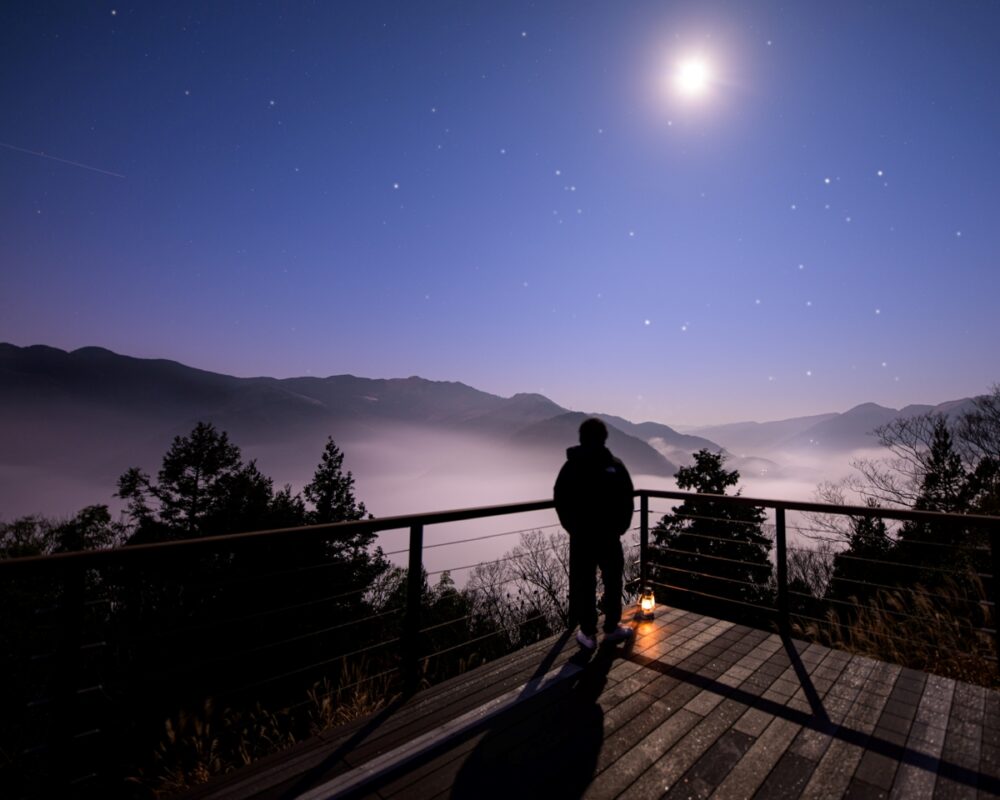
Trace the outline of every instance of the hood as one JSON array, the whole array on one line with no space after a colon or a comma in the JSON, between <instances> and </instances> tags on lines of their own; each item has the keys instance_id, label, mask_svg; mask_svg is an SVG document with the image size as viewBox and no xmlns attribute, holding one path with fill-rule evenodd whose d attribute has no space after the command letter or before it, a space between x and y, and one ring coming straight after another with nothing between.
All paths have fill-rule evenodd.
<instances>
[{"instance_id":1,"label":"hood","mask_svg":"<svg viewBox=\"0 0 1000 800\"><path fill-rule=\"evenodd\" d=\"M580 463L585 462L604 464L609 464L613 461L613 457L609 449L604 446L593 446L577 445L567 449L566 454L569 461Z\"/></svg>"}]
</instances>

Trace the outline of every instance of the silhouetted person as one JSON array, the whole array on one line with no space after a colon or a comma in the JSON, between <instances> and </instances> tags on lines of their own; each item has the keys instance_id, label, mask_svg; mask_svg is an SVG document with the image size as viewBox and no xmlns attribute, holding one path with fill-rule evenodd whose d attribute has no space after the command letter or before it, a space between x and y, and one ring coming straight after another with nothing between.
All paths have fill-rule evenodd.
<instances>
[{"instance_id":1,"label":"silhouetted person","mask_svg":"<svg viewBox=\"0 0 1000 800\"><path fill-rule=\"evenodd\" d=\"M560 522L570 535L570 625L579 624L577 642L589 651L595 648L598 616L595 603L596 571L599 567L604 587L603 602L605 642L623 641L633 633L631 628L619 625L622 611L623 554L620 538L630 527L633 511L633 485L626 467L604 446L609 432L601 420L589 417L579 428L580 445L567 449L567 460L557 478L554 491L556 509Z\"/></svg>"}]
</instances>

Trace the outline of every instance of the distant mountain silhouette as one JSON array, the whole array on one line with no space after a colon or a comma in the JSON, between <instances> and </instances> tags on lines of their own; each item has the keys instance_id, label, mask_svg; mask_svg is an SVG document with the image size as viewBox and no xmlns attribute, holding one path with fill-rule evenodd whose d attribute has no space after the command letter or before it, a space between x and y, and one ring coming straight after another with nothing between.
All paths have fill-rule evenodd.
<instances>
[{"instance_id":1,"label":"distant mountain silhouette","mask_svg":"<svg viewBox=\"0 0 1000 800\"><path fill-rule=\"evenodd\" d=\"M576 440L584 413L563 408L540 394L517 394L506 399L457 382L430 381L420 378L372 379L348 375L278 379L266 377L240 378L192 368L174 361L128 357L94 346L67 352L53 347L0 344L0 517L32 512L67 513L89 503L109 501L119 474L132 465L155 471L173 436L188 434L197 421L213 422L278 482L301 486L310 476L329 434L346 448L350 466L373 480L405 462L397 471L409 480L434 480L445 489L461 480L473 495L481 487L505 484L511 474L530 480L527 492L549 493L552 474ZM782 453L804 452L838 454L877 443L869 432L896 417L932 411L956 415L973 402L965 398L936 406L912 405L896 411L869 402L846 411L764 423L748 422L702 428L683 434L663 423L635 422L600 413L610 429L609 445L635 475L672 476L699 448L731 455L727 465L746 474L778 476ZM464 503L466 498L447 495L447 502Z\"/></svg>"},{"instance_id":2,"label":"distant mountain silhouette","mask_svg":"<svg viewBox=\"0 0 1000 800\"><path fill-rule=\"evenodd\" d=\"M328 434L357 452L367 452L379 441L398 441L418 430L423 447L434 447L434 436L462 436L482 447L476 457L492 448L506 450L522 448L534 467L559 465L567 447L577 442L576 428L584 415L561 407L542 395L525 393L503 398L460 383L431 381L420 378L372 379L348 375L278 379L265 377L241 378L195 369L170 360L132 358L92 346L69 352L42 345L24 347L0 343L0 515L21 507L6 494L24 487L28 474L39 495L45 497L45 482L75 481L105 487L104 494L91 502L106 502L119 475L132 464L154 471L172 438L189 432L198 420L213 422L248 454L268 453L272 463L302 462L301 471L313 468ZM680 436L667 427L653 424L649 430L617 418L629 431L623 431L612 422L611 444L636 474L672 475L677 467L641 437L648 434ZM442 456L428 452L427 461L440 463ZM272 471L279 485L289 478Z\"/></svg>"},{"instance_id":3,"label":"distant mountain silhouette","mask_svg":"<svg viewBox=\"0 0 1000 800\"><path fill-rule=\"evenodd\" d=\"M666 459L671 460L682 466L688 465L694 462L692 454L702 449L707 449L713 452L726 452L718 444L703 437L681 433L666 425L654 422L633 423L620 417L606 414L597 414L598 417L617 429L649 444Z\"/></svg>"},{"instance_id":4,"label":"distant mountain silhouette","mask_svg":"<svg viewBox=\"0 0 1000 800\"><path fill-rule=\"evenodd\" d=\"M540 451L548 455L551 462L557 466L564 460L566 448L578 443L578 430L581 423L590 415L580 412L567 412L529 425L516 432L513 439L519 446ZM608 424L609 435L607 444L610 450L626 464L632 473L671 477L677 472L677 467L646 442L624 432L617 426Z\"/></svg>"},{"instance_id":5,"label":"distant mountain silhouette","mask_svg":"<svg viewBox=\"0 0 1000 800\"><path fill-rule=\"evenodd\" d=\"M773 449L778 445L818 423L838 416L834 413L829 413L769 422L742 422L696 428L691 431L692 434L708 437L720 443L735 454L749 454Z\"/></svg>"},{"instance_id":6,"label":"distant mountain silhouette","mask_svg":"<svg viewBox=\"0 0 1000 800\"><path fill-rule=\"evenodd\" d=\"M698 428L693 432L710 437L735 453L765 455L779 452L814 451L833 453L844 453L861 448L872 448L880 446L872 431L895 420L931 412L955 417L972 408L973 398L944 402L936 406L912 404L900 409L889 408L872 403L861 404L841 413L831 413L764 423L748 422Z\"/></svg>"}]
</instances>

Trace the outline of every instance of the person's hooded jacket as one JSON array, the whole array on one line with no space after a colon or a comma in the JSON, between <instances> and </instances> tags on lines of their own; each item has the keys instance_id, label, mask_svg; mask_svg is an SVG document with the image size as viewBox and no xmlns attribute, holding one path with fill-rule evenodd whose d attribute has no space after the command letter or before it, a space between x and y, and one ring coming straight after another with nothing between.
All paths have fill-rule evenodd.
<instances>
[{"instance_id":1,"label":"person's hooded jacket","mask_svg":"<svg viewBox=\"0 0 1000 800\"><path fill-rule=\"evenodd\" d=\"M583 535L590 536L623 535L630 527L633 514L633 484L625 465L603 445L578 445L567 449L567 460L560 471L555 484L554 493L555 504L560 523L571 536Z\"/></svg>"}]
</instances>

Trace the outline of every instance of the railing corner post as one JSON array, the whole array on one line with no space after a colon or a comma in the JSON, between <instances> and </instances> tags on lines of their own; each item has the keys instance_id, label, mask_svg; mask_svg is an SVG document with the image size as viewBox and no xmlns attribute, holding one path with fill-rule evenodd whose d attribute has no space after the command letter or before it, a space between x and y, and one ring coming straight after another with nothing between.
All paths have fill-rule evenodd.
<instances>
[{"instance_id":1,"label":"railing corner post","mask_svg":"<svg viewBox=\"0 0 1000 800\"><path fill-rule=\"evenodd\" d=\"M649 537L649 498L645 491L640 489L640 592L645 592L648 588L649 576L649 561L648 557Z\"/></svg>"},{"instance_id":2,"label":"railing corner post","mask_svg":"<svg viewBox=\"0 0 1000 800\"><path fill-rule=\"evenodd\" d=\"M775 510L776 546L777 598L779 631L783 635L788 635L790 631L790 621L787 566L787 552L785 508L778 505Z\"/></svg>"},{"instance_id":3,"label":"railing corner post","mask_svg":"<svg viewBox=\"0 0 1000 800\"><path fill-rule=\"evenodd\" d=\"M990 543L991 565L992 574L990 580L991 588L989 594L990 599L993 603L993 614L992 623L997 671L1000 675L1000 525L993 524L988 534Z\"/></svg>"},{"instance_id":4,"label":"railing corner post","mask_svg":"<svg viewBox=\"0 0 1000 800\"><path fill-rule=\"evenodd\" d=\"M408 695L413 694L419 686L419 647L420 617L423 582L422 547L423 535L423 524L415 524L410 526L406 603L402 642L402 672L404 693Z\"/></svg>"}]
</instances>

